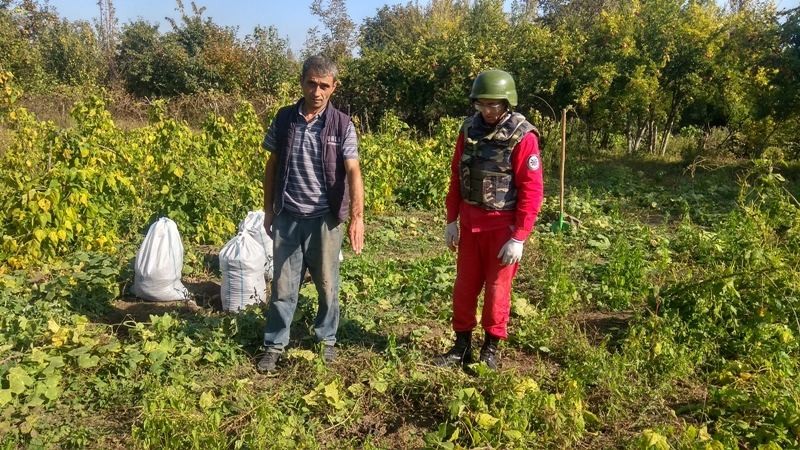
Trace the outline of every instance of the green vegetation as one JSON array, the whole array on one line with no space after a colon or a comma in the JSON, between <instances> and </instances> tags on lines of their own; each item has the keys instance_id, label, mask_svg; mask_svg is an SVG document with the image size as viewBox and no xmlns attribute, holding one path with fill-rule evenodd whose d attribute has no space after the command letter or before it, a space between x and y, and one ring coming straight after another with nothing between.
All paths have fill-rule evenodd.
<instances>
[{"instance_id":1,"label":"green vegetation","mask_svg":"<svg viewBox=\"0 0 800 450\"><path fill-rule=\"evenodd\" d=\"M511 72L519 86L520 110L545 132L553 129L559 110L571 106L582 122L577 148L618 150L629 154L680 155L689 161L719 154L753 157L777 149L793 160L800 154L800 93L796 81L800 76L800 8L779 11L771 1L698 2L681 0L599 1L540 0L504 2L500 0L457 1L446 0L385 6L357 25L350 18L343 0L313 1L309 13L318 17L324 29L311 29L301 55L294 55L275 27L258 27L247 33L215 24L200 3L177 1L176 15L164 30L143 20L117 24L112 0L99 1L101 18L97 26L64 20L47 3L36 0L0 0L0 70L10 70L35 101L43 92L110 89L118 99L199 96L195 107L214 109L221 94L278 104L298 95L299 57L322 52L340 64L342 84L334 100L344 110L358 117L362 130L374 129L388 113L427 133L445 116L457 117L469 113L467 91L478 72L494 66Z\"/></svg>"},{"instance_id":2,"label":"green vegetation","mask_svg":"<svg viewBox=\"0 0 800 450\"><path fill-rule=\"evenodd\" d=\"M314 288L305 284L291 346L276 378L255 372L264 320L258 305L236 315L218 312L219 272L214 256L248 210L260 208L264 155L259 145L274 111L297 95L298 62L274 28L258 28L244 38L203 16L203 7L178 3L178 16L165 32L143 21L117 26L109 0L100 26L66 20L37 0L0 1L0 448L474 448L787 449L800 447L800 121L800 9L779 12L768 2L690 2L666 0L514 2L509 13L498 0L384 6L356 29L339 0L311 4L326 29L310 34L304 54L324 51L340 62L343 83L333 100L352 114L359 129L367 208L366 250L358 257L346 251L341 284L340 359L326 368L313 341ZM507 69L517 78L521 110L540 128L548 194L514 286L509 341L503 344L500 372L476 366L473 373L435 368L429 361L452 342L449 319L456 258L442 245L443 205L453 144L468 103L469 83L479 71L491 66ZM163 214L176 221L186 246L184 282L195 297L188 303L150 304L130 298L133 257L148 225ZM553 235L550 224L558 218L556 113L569 106L566 210L581 221L568 232ZM41 93L80 99L60 124L31 112ZM175 99L195 114L191 124L175 118ZM134 119L118 112L156 96Z\"/></svg>"},{"instance_id":3,"label":"green vegetation","mask_svg":"<svg viewBox=\"0 0 800 450\"><path fill-rule=\"evenodd\" d=\"M264 322L259 306L231 316L212 307L219 276L207 249L220 247L247 210L258 207L262 159L256 153L263 129L246 103L230 122L211 115L199 131L168 117L154 104L149 125L130 130L118 129L99 97L90 97L74 106L75 127L59 128L19 107L11 75L4 73L2 118L10 142L1 156L3 214L0 219L0 435L4 448L288 448L472 448L794 448L800 445L799 304L800 294L800 182L797 165L764 159L686 174L683 163L602 156L574 162L566 208L582 222L568 234L551 234L549 223L557 217L557 201L548 197L515 285L510 339L503 347L502 369L497 374L477 365L473 374L433 367L430 362L452 339L448 324L455 260L441 242L442 200L457 120L445 120L431 138L421 138L394 116L387 116L374 134L363 136L361 147L369 211L366 252L359 257L347 253L342 272L341 358L325 368L308 331L313 322L314 286L304 286L293 343L277 377L265 377L254 370ZM131 261L146 225L161 213L176 219L187 247L184 276L201 307L139 303L127 297L132 278Z\"/></svg>"}]
</instances>

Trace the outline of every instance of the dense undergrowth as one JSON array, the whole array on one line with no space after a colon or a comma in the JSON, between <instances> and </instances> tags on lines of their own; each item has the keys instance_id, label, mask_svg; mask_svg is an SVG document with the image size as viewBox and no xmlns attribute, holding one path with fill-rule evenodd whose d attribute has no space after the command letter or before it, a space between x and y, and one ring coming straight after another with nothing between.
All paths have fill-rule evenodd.
<instances>
[{"instance_id":1,"label":"dense undergrowth","mask_svg":"<svg viewBox=\"0 0 800 450\"><path fill-rule=\"evenodd\" d=\"M220 276L205 250L222 245L246 211L258 207L263 157L259 145L263 128L246 103L231 122L211 116L199 131L167 117L156 107L147 126L127 131L117 128L98 97L77 104L74 127L63 129L39 120L13 103L16 92L4 75L2 119L10 143L0 155L0 237L0 448L635 448L639 449L792 448L800 447L799 305L800 295L800 211L797 169L775 161L746 161L689 176L680 163L599 157L577 161L568 170L567 210L582 222L567 233L553 234L549 226L556 216L557 200L548 196L515 284L510 339L502 348L501 370L495 374L478 365L472 373L434 368L429 361L451 341L448 323L455 258L441 242L441 208L457 121L445 121L432 138L418 139L403 123L389 117L378 132L362 137L361 154L369 209L366 252L358 257L347 252L342 271L341 357L325 368L308 332L314 320L314 287L304 285L291 347L277 377L264 377L254 370L264 318L258 306L236 315L219 313L206 302L199 309L138 303L128 297L132 257L149 221L166 214L178 222L187 250L186 277L215 285Z\"/></svg>"}]
</instances>

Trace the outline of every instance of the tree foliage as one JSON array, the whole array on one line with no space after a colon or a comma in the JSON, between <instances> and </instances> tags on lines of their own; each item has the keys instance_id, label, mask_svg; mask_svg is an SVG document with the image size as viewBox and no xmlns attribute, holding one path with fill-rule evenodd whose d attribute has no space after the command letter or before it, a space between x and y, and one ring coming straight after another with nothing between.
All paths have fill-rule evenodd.
<instances>
[{"instance_id":1,"label":"tree foliage","mask_svg":"<svg viewBox=\"0 0 800 450\"><path fill-rule=\"evenodd\" d=\"M95 85L100 81L104 70L93 28L87 22L81 21L72 22L59 18L57 14L46 2L42 3L35 0L26 0L19 2L5 2L0 9L0 66L14 72L23 85L32 90L41 90L56 84L75 86Z\"/></svg>"},{"instance_id":2,"label":"tree foliage","mask_svg":"<svg viewBox=\"0 0 800 450\"><path fill-rule=\"evenodd\" d=\"M343 85L344 94L357 114L379 117L391 110L402 119L417 126L429 124L445 115L464 115L469 109L465 92L474 77L486 67L506 67L509 25L500 0L482 0L472 3L437 0L426 6L412 4L382 7L375 18L367 19L362 27L361 55L349 65Z\"/></svg>"},{"instance_id":3,"label":"tree foliage","mask_svg":"<svg viewBox=\"0 0 800 450\"><path fill-rule=\"evenodd\" d=\"M521 111L546 128L545 116L558 120L556 111L571 106L579 119L584 149L611 148L632 153L669 154L674 135L695 136L698 152L714 146L741 156L757 156L770 147L786 148L790 155L798 155L799 65L798 8L780 12L772 1L735 1L724 5L708 0L569 0L513 1L509 9L503 0L436 0L383 6L356 27L342 0L314 0L309 11L320 20L322 29L311 28L301 57L323 52L341 65L343 82L335 102L358 117L368 130L388 113L421 130L429 129L443 117L469 114L468 94L473 77L486 68L502 68L513 74L517 82ZM0 8L0 66L11 71L28 91L59 84L82 85L112 83L117 75L129 92L141 97L159 97L210 91L271 94L275 98L287 98L296 88L299 62L275 27L257 27L242 39L236 28L217 25L198 4L177 1L177 18L167 18L167 30L141 20L127 23L116 33L112 2L98 2L106 20L94 30L85 23L64 21L48 4L34 0L5 1ZM114 42L113 58L109 58L109 44Z\"/></svg>"},{"instance_id":4,"label":"tree foliage","mask_svg":"<svg viewBox=\"0 0 800 450\"><path fill-rule=\"evenodd\" d=\"M426 127L445 115L461 115L467 112L470 82L479 71L492 67L504 68L516 76L522 112L537 110L549 117L554 110L573 106L583 123L586 148L608 147L621 140L627 152L667 154L672 136L685 126L711 133L717 127L727 127L729 137L721 144L741 155L758 155L771 145L785 145L798 136L777 132L786 128L787 111L792 111L791 99L796 97L797 13L789 12L782 24L779 13L772 2L740 2L727 10L710 1L658 0L615 1L595 0L516 2L508 13L502 2L490 0L467 2L439 0L426 5L414 4L386 6L362 23L360 34L360 57L350 62L343 93L353 110L374 120L389 110L411 124Z\"/></svg>"},{"instance_id":5,"label":"tree foliage","mask_svg":"<svg viewBox=\"0 0 800 450\"><path fill-rule=\"evenodd\" d=\"M308 32L303 56L307 57L317 54L323 54L340 64L350 58L353 49L355 33L355 25L348 14L344 0L329 0L325 6L323 0L313 0L309 11L321 20L327 32L322 34L317 27L312 27Z\"/></svg>"},{"instance_id":6,"label":"tree foliage","mask_svg":"<svg viewBox=\"0 0 800 450\"><path fill-rule=\"evenodd\" d=\"M140 96L167 96L213 90L228 92L267 91L277 91L283 83L295 76L297 64L291 59L287 41L279 37L275 29L258 27L243 40L237 38L236 29L215 24L212 19L203 17L204 9L192 2L191 12L187 12L182 3L178 2L180 19L168 19L171 29L165 33L159 33L158 26L140 20L124 26L118 56L118 63L125 78L125 85L130 92Z\"/></svg>"}]
</instances>

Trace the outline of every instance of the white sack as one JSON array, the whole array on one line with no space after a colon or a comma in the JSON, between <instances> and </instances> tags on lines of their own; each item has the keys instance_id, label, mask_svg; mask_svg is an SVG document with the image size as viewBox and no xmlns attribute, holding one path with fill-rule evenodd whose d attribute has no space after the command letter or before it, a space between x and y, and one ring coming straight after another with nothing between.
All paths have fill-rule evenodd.
<instances>
[{"instance_id":1,"label":"white sack","mask_svg":"<svg viewBox=\"0 0 800 450\"><path fill-rule=\"evenodd\" d=\"M188 292L181 282L181 275L183 263L184 250L178 230L175 222L163 216L150 226L146 236L137 253L135 263L135 278L132 293L142 299L152 301L171 301L184 300L188 298Z\"/></svg>"},{"instance_id":2,"label":"white sack","mask_svg":"<svg viewBox=\"0 0 800 450\"><path fill-rule=\"evenodd\" d=\"M250 232L242 232L228 242L219 253L220 268L222 275L221 295L222 307L224 311L237 311L252 304L266 301L266 284L264 276L265 255L262 245L254 238Z\"/></svg>"},{"instance_id":3,"label":"white sack","mask_svg":"<svg viewBox=\"0 0 800 450\"><path fill-rule=\"evenodd\" d=\"M264 211L250 211L245 218L239 223L238 230L240 234L245 231L249 232L262 247L265 253L265 259L264 272L268 280L272 280L273 276L273 241L264 228Z\"/></svg>"}]
</instances>

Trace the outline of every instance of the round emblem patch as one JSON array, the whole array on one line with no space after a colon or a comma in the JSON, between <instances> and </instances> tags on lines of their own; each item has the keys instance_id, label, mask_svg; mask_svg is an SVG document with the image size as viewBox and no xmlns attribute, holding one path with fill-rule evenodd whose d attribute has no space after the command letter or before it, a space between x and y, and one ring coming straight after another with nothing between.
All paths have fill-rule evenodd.
<instances>
[{"instance_id":1,"label":"round emblem patch","mask_svg":"<svg viewBox=\"0 0 800 450\"><path fill-rule=\"evenodd\" d=\"M530 156L527 162L527 167L528 165L529 170L538 170L540 166L540 161L538 156L537 155L533 155L531 156Z\"/></svg>"}]
</instances>

